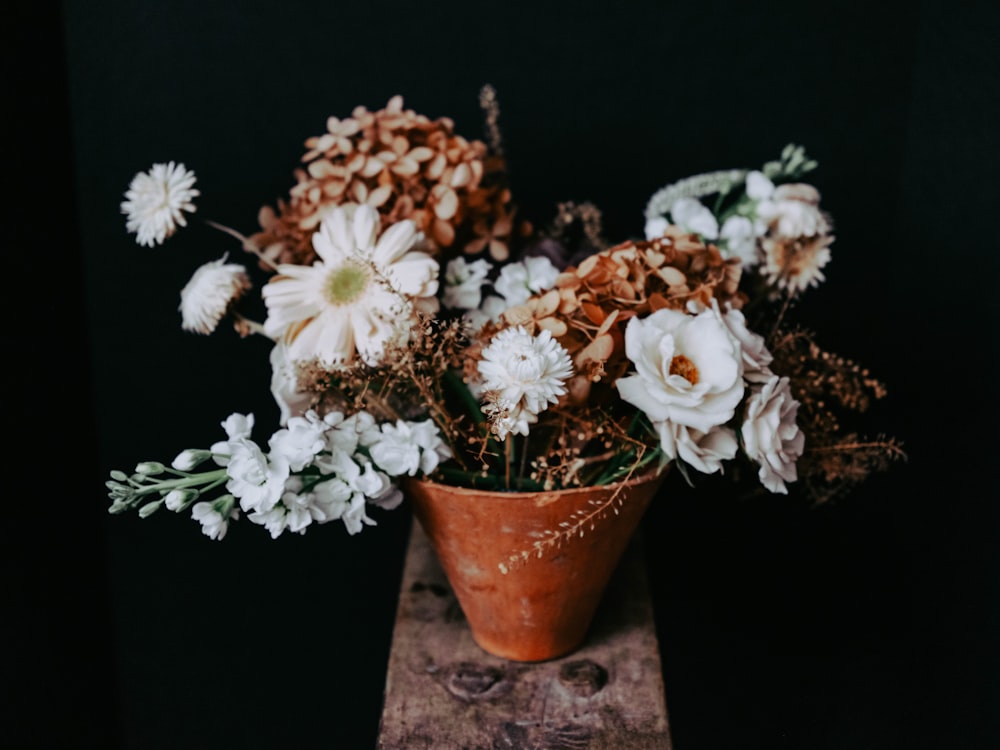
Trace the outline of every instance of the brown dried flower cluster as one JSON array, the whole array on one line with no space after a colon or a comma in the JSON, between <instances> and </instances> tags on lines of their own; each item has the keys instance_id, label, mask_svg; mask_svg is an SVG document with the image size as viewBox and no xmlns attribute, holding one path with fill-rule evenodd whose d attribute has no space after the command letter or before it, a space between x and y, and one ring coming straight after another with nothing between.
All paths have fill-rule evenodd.
<instances>
[{"instance_id":1,"label":"brown dried flower cluster","mask_svg":"<svg viewBox=\"0 0 1000 750\"><path fill-rule=\"evenodd\" d=\"M603 381L609 386L626 372L630 364L624 351L624 329L629 319L665 308L684 309L690 301L708 305L713 298L739 309L745 300L739 290L741 267L738 259L725 259L714 245L702 243L697 236L672 227L664 236L648 241L629 241L587 257L577 266L567 268L557 279L554 288L504 312L502 327L521 325L530 331L549 330L572 357L575 374L568 384L570 402L575 404L604 403L602 398L591 399L593 384Z\"/></svg>"},{"instance_id":2,"label":"brown dried flower cluster","mask_svg":"<svg viewBox=\"0 0 1000 750\"><path fill-rule=\"evenodd\" d=\"M396 96L382 109L372 112L359 105L348 119L329 118L326 133L305 140L304 168L295 170L296 184L291 188L288 200L280 200L276 211L269 205L259 210L260 231L248 239L270 263L311 264L315 258L310 238L328 209L343 204L367 204L377 208L386 225L405 219L413 220L426 237L427 250L434 254L456 250L473 255L486 249L494 260L505 260L509 255L509 241L516 228L502 157L480 140L468 140L456 133L451 118L431 119L403 107L402 97Z\"/></svg>"},{"instance_id":3,"label":"brown dried flower cluster","mask_svg":"<svg viewBox=\"0 0 1000 750\"><path fill-rule=\"evenodd\" d=\"M770 344L775 367L789 377L792 390L800 405L797 422L808 437L804 452L797 462L798 482L801 492L816 504L824 503L844 494L874 473L883 471L894 461L905 460L906 456L898 440L881 436L871 439L861 436L852 429L855 417L868 411L874 401L883 398L887 392L884 384L856 362L821 349L807 331L797 329L779 333Z\"/></svg>"}]
</instances>

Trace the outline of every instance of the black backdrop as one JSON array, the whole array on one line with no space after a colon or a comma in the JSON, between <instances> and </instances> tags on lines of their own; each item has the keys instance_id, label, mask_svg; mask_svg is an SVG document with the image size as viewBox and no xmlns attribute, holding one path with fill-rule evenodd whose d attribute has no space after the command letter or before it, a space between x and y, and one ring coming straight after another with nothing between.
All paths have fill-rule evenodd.
<instances>
[{"instance_id":1,"label":"black backdrop","mask_svg":"<svg viewBox=\"0 0 1000 750\"><path fill-rule=\"evenodd\" d=\"M486 82L497 88L516 200L530 217L544 222L558 200L591 200L603 209L609 237L639 235L646 198L664 183L702 170L761 164L795 140L821 163L814 179L838 227L828 278L798 309L834 351L859 359L889 383L890 395L872 414L873 425L902 437L911 458L835 506L810 511L781 497L748 507L724 498L665 493L643 521L675 748L993 748L999 744L997 496L992 488L997 302L996 179L1000 20L992 2L961 2L504 4L284 2L76 2L7 11L5 149L10 207L5 221L8 473L15 478L4 517L3 733L16 747L171 748L372 747L375 741L396 593L409 521L406 509L378 516L379 527L352 538L334 525L272 542L260 528L238 523L222 543L209 542L186 517L107 517L106 472L214 439L230 411L253 409L262 425L273 421L261 343L220 331L208 339L180 332L176 293L197 265L234 247L197 220L208 218L250 232L258 207L286 193L305 138L359 104L378 109L394 94L428 116L451 116L462 134L481 136L477 91ZM172 158L196 170L202 192L194 224L161 248L139 248L126 234L117 206L133 173Z\"/></svg>"}]
</instances>

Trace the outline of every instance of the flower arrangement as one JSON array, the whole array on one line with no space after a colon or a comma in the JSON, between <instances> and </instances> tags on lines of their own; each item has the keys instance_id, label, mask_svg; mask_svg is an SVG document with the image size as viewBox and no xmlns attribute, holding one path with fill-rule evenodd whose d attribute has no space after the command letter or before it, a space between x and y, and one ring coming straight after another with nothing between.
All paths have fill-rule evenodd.
<instances>
[{"instance_id":1,"label":"flower arrangement","mask_svg":"<svg viewBox=\"0 0 1000 750\"><path fill-rule=\"evenodd\" d=\"M747 491L801 494L813 502L826 502L905 454L893 438L865 439L844 427L843 413L862 413L886 389L859 364L821 350L813 334L788 322L794 300L821 282L831 257L832 221L805 175L818 166L796 145L761 167L701 174L666 186L647 202L643 236L613 243L604 239L599 208L591 204L560 203L549 226L539 228L519 218L504 166L495 93L487 85L480 96L486 122L484 141L463 138L448 118L431 119L405 108L399 96L374 113L360 106L347 118L330 117L324 134L309 138L287 200L259 209L257 230L247 234L208 222L237 240L252 264L232 262L228 252L198 268L180 294L181 326L197 335L211 335L228 319L240 336L263 335L273 342L267 365L281 420L264 444L253 436L254 415L234 413L221 422L225 438L205 447L184 449L168 464L152 460L110 475L110 512L189 511L212 539L222 539L237 518L265 527L273 538L339 519L352 535L403 500L400 482L409 477L495 490L544 490L611 484L672 466L693 486L705 475L721 475ZM120 207L140 246L160 246L195 212L195 174L171 162L135 176ZM255 322L241 311L255 289L260 291L267 318ZM579 532L569 521L559 536Z\"/></svg>"}]
</instances>

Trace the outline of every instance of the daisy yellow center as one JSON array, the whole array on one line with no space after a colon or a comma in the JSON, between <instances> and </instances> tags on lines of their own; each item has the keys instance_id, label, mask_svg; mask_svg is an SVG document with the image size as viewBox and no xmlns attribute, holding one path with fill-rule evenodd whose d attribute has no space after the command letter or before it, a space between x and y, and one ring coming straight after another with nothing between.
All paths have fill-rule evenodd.
<instances>
[{"instance_id":1,"label":"daisy yellow center","mask_svg":"<svg viewBox=\"0 0 1000 750\"><path fill-rule=\"evenodd\" d=\"M692 361L683 355L677 355L672 358L669 370L669 375L679 375L687 380L693 385L697 385L699 378L699 374L697 368Z\"/></svg>"},{"instance_id":2,"label":"daisy yellow center","mask_svg":"<svg viewBox=\"0 0 1000 750\"><path fill-rule=\"evenodd\" d=\"M334 305L344 305L356 301L367 288L370 280L370 271L361 264L349 261L331 271L327 277L324 289L324 295L328 302Z\"/></svg>"}]
</instances>

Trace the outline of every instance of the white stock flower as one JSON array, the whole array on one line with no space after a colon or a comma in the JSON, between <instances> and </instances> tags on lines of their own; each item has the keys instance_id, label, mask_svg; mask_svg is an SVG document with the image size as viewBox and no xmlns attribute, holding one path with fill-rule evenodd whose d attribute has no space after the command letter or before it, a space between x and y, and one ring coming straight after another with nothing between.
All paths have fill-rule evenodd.
<instances>
[{"instance_id":1,"label":"white stock flower","mask_svg":"<svg viewBox=\"0 0 1000 750\"><path fill-rule=\"evenodd\" d=\"M718 238L719 227L715 217L710 210L695 198L680 198L671 205L670 213L672 222L686 231L696 233L706 240L714 240Z\"/></svg>"},{"instance_id":2,"label":"white stock flower","mask_svg":"<svg viewBox=\"0 0 1000 750\"><path fill-rule=\"evenodd\" d=\"M796 464L804 449L805 436L796 423L799 404L791 394L789 378L774 376L761 386L754 386L747 402L741 433L745 452L752 460L760 465L758 475L762 484L773 493L787 493L785 482L794 482L797 478Z\"/></svg>"},{"instance_id":3,"label":"white stock flower","mask_svg":"<svg viewBox=\"0 0 1000 750\"><path fill-rule=\"evenodd\" d=\"M180 293L181 302L178 309L181 313L183 330L206 335L211 334L215 329L232 304L252 287L244 265L225 262L228 254L217 260L208 262L197 269Z\"/></svg>"},{"instance_id":4,"label":"white stock flower","mask_svg":"<svg viewBox=\"0 0 1000 750\"><path fill-rule=\"evenodd\" d=\"M560 272L546 256L531 256L521 261L509 263L502 267L499 276L493 285L495 291L502 296L508 307L524 303L532 296L548 289L554 284Z\"/></svg>"},{"instance_id":5,"label":"white stock flower","mask_svg":"<svg viewBox=\"0 0 1000 750\"><path fill-rule=\"evenodd\" d=\"M430 419L420 423L398 420L395 424L387 423L382 425L378 440L369 445L369 452L374 463L390 476L415 475L419 472L427 474L435 469L442 458L450 457L450 452L441 440L436 427Z\"/></svg>"},{"instance_id":6,"label":"white stock flower","mask_svg":"<svg viewBox=\"0 0 1000 750\"><path fill-rule=\"evenodd\" d=\"M325 431L330 427L319 419L315 412L309 411L303 416L290 418L286 427L275 432L269 439L270 456L272 460L278 457L287 462L291 471L300 471L313 462L318 453L326 447Z\"/></svg>"},{"instance_id":7,"label":"white stock flower","mask_svg":"<svg viewBox=\"0 0 1000 750\"><path fill-rule=\"evenodd\" d=\"M339 206L326 217L313 237L313 246L319 258L312 266L280 264L276 275L261 290L269 314L263 326L266 334L287 344L289 358L297 361L317 359L328 365L352 362L356 355L369 364L379 364L387 344L395 340L405 341L419 309L433 311L436 305L438 263L428 253L411 250L420 237L413 221L405 220L392 225L379 235L379 215L376 209L363 205L354 207Z\"/></svg>"},{"instance_id":8,"label":"white stock flower","mask_svg":"<svg viewBox=\"0 0 1000 750\"><path fill-rule=\"evenodd\" d=\"M239 519L239 511L235 506L232 498L224 496L212 502L203 501L195 504L192 509L192 517L201 523L203 533L214 540L220 540L224 538L228 529L228 521Z\"/></svg>"},{"instance_id":9,"label":"white stock flower","mask_svg":"<svg viewBox=\"0 0 1000 750\"><path fill-rule=\"evenodd\" d=\"M654 425L667 421L706 433L731 419L744 392L743 363L739 344L713 308L692 316L672 309L662 309L644 318L634 318L629 321L625 334L626 355L635 366L635 374L617 379L616 386L623 400L641 409Z\"/></svg>"},{"instance_id":10,"label":"white stock flower","mask_svg":"<svg viewBox=\"0 0 1000 750\"><path fill-rule=\"evenodd\" d=\"M535 336L530 335L523 326L501 330L483 350L481 359L476 366L482 379L480 391L492 394L490 401L502 401L511 405L509 412L516 412L514 433L527 435L527 425L535 423L538 415L567 392L565 382L574 374L568 351L545 329ZM488 406L483 409L489 413Z\"/></svg>"},{"instance_id":11,"label":"white stock flower","mask_svg":"<svg viewBox=\"0 0 1000 750\"><path fill-rule=\"evenodd\" d=\"M270 384L270 390L275 401L279 408L279 425L285 425L291 417L303 415L313 401L313 394L299 389L296 364L288 358L286 345L280 339L274 345L269 356L272 373Z\"/></svg>"},{"instance_id":12,"label":"white stock flower","mask_svg":"<svg viewBox=\"0 0 1000 750\"><path fill-rule=\"evenodd\" d=\"M288 462L279 455L270 460L255 442L245 438L229 441L230 457L226 467L229 478L225 488L234 496L239 499L241 508L247 512L252 511L265 512L273 508L280 498L290 473Z\"/></svg>"},{"instance_id":13,"label":"white stock flower","mask_svg":"<svg viewBox=\"0 0 1000 750\"><path fill-rule=\"evenodd\" d=\"M464 257L458 256L447 263L444 279L444 290L442 296L442 304L447 308L466 310L474 310L478 308L482 299L482 287L492 266L489 262L483 259L479 259L471 263L467 262Z\"/></svg>"},{"instance_id":14,"label":"white stock flower","mask_svg":"<svg viewBox=\"0 0 1000 750\"><path fill-rule=\"evenodd\" d=\"M364 496L357 492L352 498L347 508L340 518L343 522L349 534L353 535L358 533L362 530L364 525L376 525L375 521L367 516L366 512L366 504Z\"/></svg>"},{"instance_id":15,"label":"white stock flower","mask_svg":"<svg viewBox=\"0 0 1000 750\"><path fill-rule=\"evenodd\" d=\"M139 245L151 247L160 244L176 232L178 226L186 226L185 212L194 212L196 209L192 201L201 194L194 186L196 180L194 172L186 170L184 164L166 163L155 163L148 172L140 172L134 176L125 195L126 200L120 204L121 212L127 216L126 228L129 233L136 233L136 240Z\"/></svg>"},{"instance_id":16,"label":"white stock flower","mask_svg":"<svg viewBox=\"0 0 1000 750\"><path fill-rule=\"evenodd\" d=\"M231 453L230 442L250 438L254 422L254 417L253 413L245 415L237 413L233 413L221 424L227 436L227 440L218 442L212 445L211 450L214 462L221 466L226 466L229 461L229 454Z\"/></svg>"}]
</instances>

